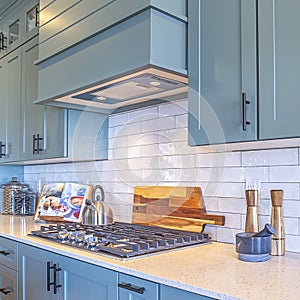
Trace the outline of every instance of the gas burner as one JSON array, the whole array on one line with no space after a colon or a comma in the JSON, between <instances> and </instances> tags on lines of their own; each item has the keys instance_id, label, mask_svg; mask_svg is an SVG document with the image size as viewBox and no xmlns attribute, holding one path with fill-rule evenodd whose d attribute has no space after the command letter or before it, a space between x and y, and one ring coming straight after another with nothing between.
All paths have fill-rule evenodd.
<instances>
[{"instance_id":1,"label":"gas burner","mask_svg":"<svg viewBox=\"0 0 300 300\"><path fill-rule=\"evenodd\" d=\"M115 258L127 259L174 249L207 243L211 240L208 234L185 231L149 226L117 222L109 225L96 225L96 226L76 224L71 223L43 226L37 231L33 231L28 235L41 237L50 240L67 245L101 254L108 254Z\"/></svg>"}]
</instances>

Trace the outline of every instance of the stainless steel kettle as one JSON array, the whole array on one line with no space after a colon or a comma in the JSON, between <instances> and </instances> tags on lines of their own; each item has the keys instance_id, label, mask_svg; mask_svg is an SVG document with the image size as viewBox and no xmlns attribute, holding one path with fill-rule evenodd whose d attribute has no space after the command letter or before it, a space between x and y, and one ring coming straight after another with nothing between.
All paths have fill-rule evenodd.
<instances>
[{"instance_id":1,"label":"stainless steel kettle","mask_svg":"<svg viewBox=\"0 0 300 300\"><path fill-rule=\"evenodd\" d=\"M100 225L111 224L115 221L114 220L113 212L111 208L108 204L104 202L104 197L105 199L103 188L99 185L95 185L93 189L91 200L87 199L85 203L85 205L82 212L82 218L81 222L86 225Z\"/></svg>"}]
</instances>

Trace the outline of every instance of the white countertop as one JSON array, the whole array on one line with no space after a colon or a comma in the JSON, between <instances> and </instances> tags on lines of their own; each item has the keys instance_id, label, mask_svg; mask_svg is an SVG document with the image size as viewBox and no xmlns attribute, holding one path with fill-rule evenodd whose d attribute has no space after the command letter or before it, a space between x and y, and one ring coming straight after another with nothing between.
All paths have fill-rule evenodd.
<instances>
[{"instance_id":1,"label":"white countertop","mask_svg":"<svg viewBox=\"0 0 300 300\"><path fill-rule=\"evenodd\" d=\"M281 257L272 257L268 262L250 263L238 260L234 245L215 243L143 257L127 261L121 261L70 247L27 235L32 230L39 230L41 225L33 222L32 217L16 217L0 215L0 235L11 239L38 247L100 266L146 279L218 299L277 300L299 300L300 268L300 254L288 253Z\"/></svg>"}]
</instances>

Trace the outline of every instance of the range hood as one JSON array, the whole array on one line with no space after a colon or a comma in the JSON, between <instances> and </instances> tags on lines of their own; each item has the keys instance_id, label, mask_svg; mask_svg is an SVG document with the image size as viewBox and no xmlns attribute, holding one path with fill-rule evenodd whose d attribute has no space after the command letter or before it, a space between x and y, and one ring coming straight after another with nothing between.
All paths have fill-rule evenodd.
<instances>
[{"instance_id":1,"label":"range hood","mask_svg":"<svg viewBox=\"0 0 300 300\"><path fill-rule=\"evenodd\" d=\"M56 102L68 103L72 105L78 105L93 108L102 109L110 112L118 108L135 104L143 103L155 99L163 100L170 96L182 93L187 92L187 77L175 74L151 67L144 70L133 72L130 74L96 85L91 88L84 89L62 97L52 100Z\"/></svg>"},{"instance_id":2,"label":"range hood","mask_svg":"<svg viewBox=\"0 0 300 300\"><path fill-rule=\"evenodd\" d=\"M169 101L187 92L187 55L186 51L187 31L187 17L172 14L172 10L165 12L152 6L147 6L138 12L117 22L104 30L75 42L64 42L63 37L70 38L67 34L60 38L59 34L49 38L46 31L48 25L42 26L40 34L38 67L38 98L34 103L62 107L101 112L108 114L115 112L118 108L129 109L139 106L144 106L148 103ZM184 11L184 1L177 0L179 8ZM115 8L122 6L125 2L115 1ZM157 1L154 3L163 5L166 1ZM140 1L135 1L135 6L139 5ZM146 0L153 5L154 1Z\"/></svg>"}]
</instances>

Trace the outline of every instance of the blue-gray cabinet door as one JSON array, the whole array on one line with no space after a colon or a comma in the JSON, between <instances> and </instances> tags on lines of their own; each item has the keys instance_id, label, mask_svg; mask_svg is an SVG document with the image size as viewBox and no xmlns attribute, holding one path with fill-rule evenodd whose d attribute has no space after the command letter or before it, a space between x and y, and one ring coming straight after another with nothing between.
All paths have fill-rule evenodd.
<instances>
[{"instance_id":1,"label":"blue-gray cabinet door","mask_svg":"<svg viewBox=\"0 0 300 300\"><path fill-rule=\"evenodd\" d=\"M189 47L188 60L189 90L188 94L189 102L189 145L202 145L254 140L257 138L257 114L256 83L257 79L256 72L256 0L229 0L225 1L213 0L202 0L196 1L188 0L189 18Z\"/></svg>"},{"instance_id":2,"label":"blue-gray cabinet door","mask_svg":"<svg viewBox=\"0 0 300 300\"><path fill-rule=\"evenodd\" d=\"M5 69L4 58L0 59L0 161L2 161L5 154L5 150L6 130L6 99L5 94L6 96L6 90Z\"/></svg>"},{"instance_id":3,"label":"blue-gray cabinet door","mask_svg":"<svg viewBox=\"0 0 300 300\"><path fill-rule=\"evenodd\" d=\"M118 300L159 300L159 284L154 282L149 281L120 273L119 276L119 284L118 293L119 297Z\"/></svg>"},{"instance_id":4,"label":"blue-gray cabinet door","mask_svg":"<svg viewBox=\"0 0 300 300\"><path fill-rule=\"evenodd\" d=\"M25 44L22 48L22 80L23 84L22 89L22 148L21 155L22 159L34 159L37 153L34 153L33 146L33 135L35 135L43 133L44 115L44 106L33 105L33 100L37 99L37 86L38 82L37 73L37 66L34 65L34 61L38 58L38 37L35 37L34 39Z\"/></svg>"},{"instance_id":5,"label":"blue-gray cabinet door","mask_svg":"<svg viewBox=\"0 0 300 300\"><path fill-rule=\"evenodd\" d=\"M263 0L258 2L258 21L259 55L259 139L266 139L300 137L299 117L300 111L299 74L300 64L300 46L299 33L300 21L299 16L300 6L300 2L296 0L275 1L273 0Z\"/></svg>"},{"instance_id":6,"label":"blue-gray cabinet door","mask_svg":"<svg viewBox=\"0 0 300 300\"><path fill-rule=\"evenodd\" d=\"M46 251L33 247L22 244L19 244L19 282L20 300L59 300L59 294L54 294L53 288L52 284L49 291L47 290L49 281L53 282L53 275L52 268L50 273L47 272L47 263L50 263L51 268L57 261L58 256L50 252ZM57 282L61 283L61 279L59 272Z\"/></svg>"},{"instance_id":7,"label":"blue-gray cabinet door","mask_svg":"<svg viewBox=\"0 0 300 300\"><path fill-rule=\"evenodd\" d=\"M60 256L59 259L59 264L62 269L61 273L63 280L59 299L64 300L81 300L85 299L87 300L91 299L96 300L117 300L117 291L118 273L114 271L103 268L82 262L73 259Z\"/></svg>"},{"instance_id":8,"label":"blue-gray cabinet door","mask_svg":"<svg viewBox=\"0 0 300 300\"><path fill-rule=\"evenodd\" d=\"M212 300L215 298L212 298L189 292L179 289L163 285L161 285L160 288L160 300L206 300Z\"/></svg>"},{"instance_id":9,"label":"blue-gray cabinet door","mask_svg":"<svg viewBox=\"0 0 300 300\"><path fill-rule=\"evenodd\" d=\"M40 159L62 157L66 156L65 140L67 137L66 130L67 118L63 109L34 105L33 102L37 97L38 85L38 68L34 63L38 56L38 37L35 38L26 43L22 48L22 130L22 152L21 156L23 160L34 159Z\"/></svg>"},{"instance_id":10,"label":"blue-gray cabinet door","mask_svg":"<svg viewBox=\"0 0 300 300\"><path fill-rule=\"evenodd\" d=\"M0 264L5 266L16 271L18 270L18 262L17 264L18 259L17 254L18 256L18 249L17 242L14 241L6 238L0 237ZM4 172L6 172L5 169Z\"/></svg>"},{"instance_id":11,"label":"blue-gray cabinet door","mask_svg":"<svg viewBox=\"0 0 300 300\"><path fill-rule=\"evenodd\" d=\"M6 98L6 142L5 140L6 148L6 154L5 161L15 161L19 160L20 156L20 146L21 142L20 127L21 123L20 119L21 115L21 49L19 48L12 52L4 58L5 62L5 70Z\"/></svg>"},{"instance_id":12,"label":"blue-gray cabinet door","mask_svg":"<svg viewBox=\"0 0 300 300\"><path fill-rule=\"evenodd\" d=\"M18 300L18 291L17 276L17 272L6 267L0 264L0 300Z\"/></svg>"}]
</instances>

